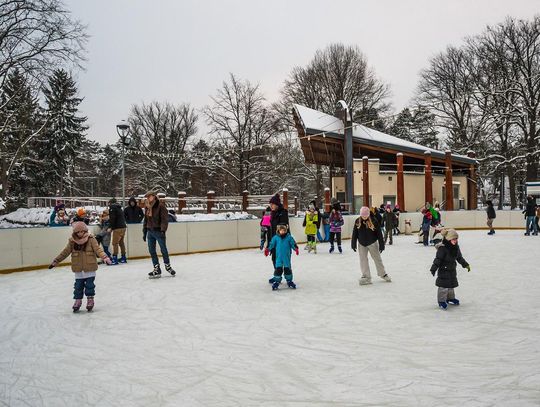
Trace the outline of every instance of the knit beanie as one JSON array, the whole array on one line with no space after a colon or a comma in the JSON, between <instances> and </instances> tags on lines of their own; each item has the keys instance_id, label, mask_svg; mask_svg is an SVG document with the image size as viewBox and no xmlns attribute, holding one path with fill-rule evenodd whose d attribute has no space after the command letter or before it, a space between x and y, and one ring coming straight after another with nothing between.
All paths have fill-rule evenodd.
<instances>
[{"instance_id":1,"label":"knit beanie","mask_svg":"<svg viewBox=\"0 0 540 407\"><path fill-rule=\"evenodd\" d=\"M367 206L363 206L360 210L360 216L365 218L370 216L370 211L368 207Z\"/></svg>"},{"instance_id":2,"label":"knit beanie","mask_svg":"<svg viewBox=\"0 0 540 407\"><path fill-rule=\"evenodd\" d=\"M86 224L85 223L81 221L77 221L72 224L73 232L73 233L77 233L83 231L84 231L88 232L88 228Z\"/></svg>"},{"instance_id":3,"label":"knit beanie","mask_svg":"<svg viewBox=\"0 0 540 407\"><path fill-rule=\"evenodd\" d=\"M276 227L276 232L280 230L284 230L286 231L288 230L288 226L285 224L278 224Z\"/></svg>"},{"instance_id":4,"label":"knit beanie","mask_svg":"<svg viewBox=\"0 0 540 407\"><path fill-rule=\"evenodd\" d=\"M77 209L77 215L80 217L84 217L86 214L86 210L83 208L81 207Z\"/></svg>"},{"instance_id":5,"label":"knit beanie","mask_svg":"<svg viewBox=\"0 0 540 407\"><path fill-rule=\"evenodd\" d=\"M271 204L280 205L281 203L280 197L279 194L275 194L270 200L269 203Z\"/></svg>"},{"instance_id":6,"label":"knit beanie","mask_svg":"<svg viewBox=\"0 0 540 407\"><path fill-rule=\"evenodd\" d=\"M455 229L443 229L441 232L441 233L446 239L447 240L458 239L458 234Z\"/></svg>"}]
</instances>

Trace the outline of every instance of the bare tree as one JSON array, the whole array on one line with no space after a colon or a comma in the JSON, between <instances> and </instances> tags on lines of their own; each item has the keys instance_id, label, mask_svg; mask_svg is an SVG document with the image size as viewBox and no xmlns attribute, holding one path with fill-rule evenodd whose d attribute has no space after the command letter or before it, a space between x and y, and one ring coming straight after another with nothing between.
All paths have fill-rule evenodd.
<instances>
[{"instance_id":1,"label":"bare tree","mask_svg":"<svg viewBox=\"0 0 540 407\"><path fill-rule=\"evenodd\" d=\"M176 193L187 186L189 171L186 154L188 143L198 130L196 125L198 118L194 110L189 104L173 105L169 103L152 102L151 104L133 105L128 121L130 125L133 142L126 159L127 167L129 171L128 182L132 193L150 188L158 188L169 193Z\"/></svg>"},{"instance_id":2,"label":"bare tree","mask_svg":"<svg viewBox=\"0 0 540 407\"><path fill-rule=\"evenodd\" d=\"M229 82L224 82L222 88L218 90L216 95L212 97L213 105L204 107L203 112L211 129L211 134L215 137L214 142L219 144L225 157L227 152L231 154L226 166L214 160L214 165L218 165L235 179L237 193L241 193L244 189L248 190L250 181L256 174L266 170L262 148L270 141L274 134L272 127L275 119L265 105L265 98L259 90L259 85L253 85L248 81L243 81L230 74Z\"/></svg>"}]
</instances>

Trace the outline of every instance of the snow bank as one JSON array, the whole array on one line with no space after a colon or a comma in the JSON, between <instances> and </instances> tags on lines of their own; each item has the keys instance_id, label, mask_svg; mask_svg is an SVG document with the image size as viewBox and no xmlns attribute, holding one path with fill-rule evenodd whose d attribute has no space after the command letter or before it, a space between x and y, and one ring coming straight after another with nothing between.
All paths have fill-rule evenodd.
<instances>
[{"instance_id":1,"label":"snow bank","mask_svg":"<svg viewBox=\"0 0 540 407\"><path fill-rule=\"evenodd\" d=\"M187 215L176 215L177 221L182 222L209 221L226 220L235 220L252 219L256 219L257 217L253 215L243 212L226 212L228 213L211 214L207 214L199 213Z\"/></svg>"},{"instance_id":2,"label":"snow bank","mask_svg":"<svg viewBox=\"0 0 540 407\"><path fill-rule=\"evenodd\" d=\"M32 208L28 209L24 208L19 208L14 212L1 216L0 217L0 228L30 227L44 226L48 224L50 215L52 209L48 208Z\"/></svg>"}]
</instances>

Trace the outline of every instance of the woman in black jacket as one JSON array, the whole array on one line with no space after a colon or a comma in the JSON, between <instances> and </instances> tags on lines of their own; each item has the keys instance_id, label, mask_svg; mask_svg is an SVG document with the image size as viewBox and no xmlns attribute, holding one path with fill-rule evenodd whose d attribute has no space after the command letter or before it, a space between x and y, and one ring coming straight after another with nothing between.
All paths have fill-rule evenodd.
<instances>
[{"instance_id":1,"label":"woman in black jacket","mask_svg":"<svg viewBox=\"0 0 540 407\"><path fill-rule=\"evenodd\" d=\"M458 286L456 267L458 262L464 268L470 271L470 265L466 262L461 253L458 243L458 233L453 229L445 229L440 232L443 236L443 241L439 246L434 260L430 270L433 276L438 272L436 283L438 290L438 303L440 308L447 309L447 302L459 306L459 300L455 298L454 288Z\"/></svg>"},{"instance_id":2,"label":"woman in black jacket","mask_svg":"<svg viewBox=\"0 0 540 407\"><path fill-rule=\"evenodd\" d=\"M279 194L275 194L269 201L269 205L271 209L271 221L270 234L268 242L270 242L273 237L276 233L277 227L279 225L286 225L289 231L289 225L288 210L282 205ZM272 249L272 254L271 258L275 269L276 254L274 249Z\"/></svg>"},{"instance_id":3,"label":"woman in black jacket","mask_svg":"<svg viewBox=\"0 0 540 407\"><path fill-rule=\"evenodd\" d=\"M355 221L351 241L351 248L356 252L358 246L360 261L360 265L362 276L359 281L360 285L367 285L372 283L369 265L368 252L375 262L378 276L387 282L391 282L391 279L386 272L382 260L380 253L384 250L385 245L381 229L375 217L370 216L370 208L363 206L360 211L360 217Z\"/></svg>"}]
</instances>

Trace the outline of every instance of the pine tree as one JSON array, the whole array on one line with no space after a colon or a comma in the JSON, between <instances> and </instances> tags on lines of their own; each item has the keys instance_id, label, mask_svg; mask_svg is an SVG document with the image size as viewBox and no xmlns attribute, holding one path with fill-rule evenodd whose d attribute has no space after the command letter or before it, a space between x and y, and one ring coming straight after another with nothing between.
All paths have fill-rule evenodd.
<instances>
[{"instance_id":1,"label":"pine tree","mask_svg":"<svg viewBox=\"0 0 540 407\"><path fill-rule=\"evenodd\" d=\"M85 124L87 118L79 115L78 108L82 100L77 95L77 86L71 75L63 69L55 71L48 81L48 86L43 91L45 96L48 121L46 131L46 142L42 144L41 153L48 163L44 172L51 187L62 195L73 182L74 161L85 139L85 132L88 128Z\"/></svg>"},{"instance_id":2,"label":"pine tree","mask_svg":"<svg viewBox=\"0 0 540 407\"><path fill-rule=\"evenodd\" d=\"M9 196L9 203L11 208L21 206L28 195L34 183L33 175L37 170L35 150L32 143L39 132L40 124L39 106L37 101L36 92L32 87L27 78L17 69L8 75L5 83L0 92L0 121L2 125L0 129L0 169L2 174L1 181L1 197Z\"/></svg>"},{"instance_id":3,"label":"pine tree","mask_svg":"<svg viewBox=\"0 0 540 407\"><path fill-rule=\"evenodd\" d=\"M438 147L438 137L437 139L438 131L436 130L435 119L435 115L429 111L426 107L418 106L414 113L411 130L413 137L413 141L424 146L437 149Z\"/></svg>"},{"instance_id":4,"label":"pine tree","mask_svg":"<svg viewBox=\"0 0 540 407\"><path fill-rule=\"evenodd\" d=\"M409 141L413 141L413 137L411 133L411 129L413 125L413 116L409 108L404 108L398 115L389 130L390 134L405 140Z\"/></svg>"}]
</instances>

